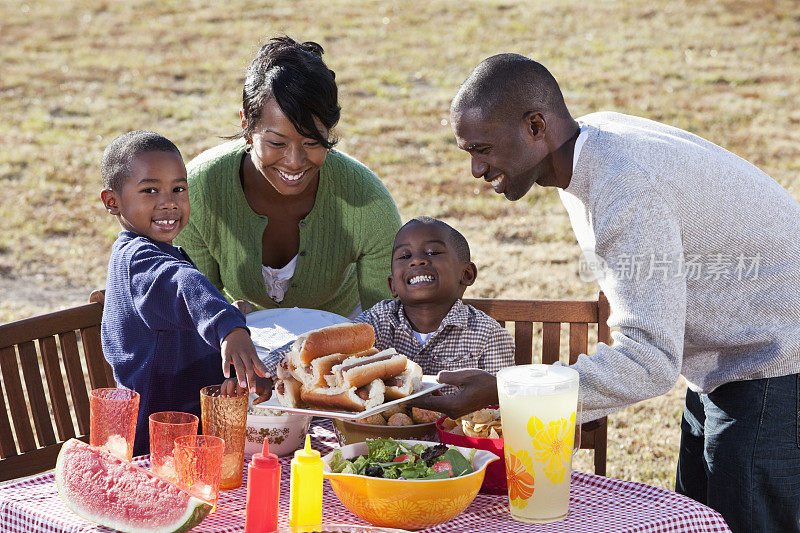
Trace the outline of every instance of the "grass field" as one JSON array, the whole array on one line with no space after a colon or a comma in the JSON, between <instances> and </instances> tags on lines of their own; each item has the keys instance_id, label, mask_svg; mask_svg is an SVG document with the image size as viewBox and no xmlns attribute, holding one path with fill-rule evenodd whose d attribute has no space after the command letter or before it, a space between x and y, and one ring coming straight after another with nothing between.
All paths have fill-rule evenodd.
<instances>
[{"instance_id":1,"label":"grass field","mask_svg":"<svg viewBox=\"0 0 800 533\"><path fill-rule=\"evenodd\" d=\"M470 177L467 155L457 149L447 120L450 99L474 65L490 54L511 51L531 56L548 66L562 85L568 105L575 116L598 110L611 110L648 117L696 132L758 165L800 198L800 4L793 1L573 1L347 2L343 1L213 2L166 0L154 1L0 0L0 323L84 302L92 288L103 287L108 253L118 227L100 206L98 161L103 148L114 136L131 129L155 129L176 142L187 160L237 131L244 68L264 38L282 33L323 44L329 67L336 71L343 108L339 148L364 162L386 182L406 219L423 213L442 218L462 229L472 245L480 276L469 297L575 298L596 295L597 287L580 281L576 272L579 250L555 191L538 189L512 204ZM682 384L667 395L630 408L611 417L609 475L667 487L673 486Z\"/></svg>"}]
</instances>

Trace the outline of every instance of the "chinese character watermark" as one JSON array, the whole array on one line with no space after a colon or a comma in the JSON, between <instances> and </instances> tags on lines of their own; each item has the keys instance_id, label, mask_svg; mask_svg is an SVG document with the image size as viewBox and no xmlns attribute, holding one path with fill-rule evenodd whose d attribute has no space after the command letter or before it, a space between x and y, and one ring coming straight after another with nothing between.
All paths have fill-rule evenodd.
<instances>
[{"instance_id":1,"label":"chinese character watermark","mask_svg":"<svg viewBox=\"0 0 800 533\"><path fill-rule=\"evenodd\" d=\"M689 281L700 281L757 280L762 257L758 254L752 256L717 253L704 255L696 254L682 254L675 257L665 253L659 254L621 254L611 259L606 259L590 250L584 250L579 262L578 269L579 278L585 282L602 281L609 275L620 281L646 281L654 279L666 281L671 278L683 278Z\"/></svg>"}]
</instances>

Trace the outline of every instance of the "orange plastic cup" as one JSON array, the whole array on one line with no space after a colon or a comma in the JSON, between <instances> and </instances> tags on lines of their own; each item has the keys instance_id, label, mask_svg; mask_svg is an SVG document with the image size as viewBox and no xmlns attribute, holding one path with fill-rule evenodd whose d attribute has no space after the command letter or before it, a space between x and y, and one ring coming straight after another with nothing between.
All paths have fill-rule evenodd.
<instances>
[{"instance_id":1,"label":"orange plastic cup","mask_svg":"<svg viewBox=\"0 0 800 533\"><path fill-rule=\"evenodd\" d=\"M240 487L242 482L247 415L248 402L249 398L248 393L237 396L225 397L220 396L220 385L204 387L200 392L201 402L202 434L220 437L225 441L225 452L223 457L220 490L228 490Z\"/></svg>"},{"instance_id":2,"label":"orange plastic cup","mask_svg":"<svg viewBox=\"0 0 800 533\"><path fill-rule=\"evenodd\" d=\"M204 435L186 435L178 437L174 440L174 451L176 470L176 483L182 489L197 497L206 501L216 507L220 486L222 460L225 447L224 441L219 437Z\"/></svg>"},{"instance_id":3,"label":"orange plastic cup","mask_svg":"<svg viewBox=\"0 0 800 533\"><path fill-rule=\"evenodd\" d=\"M194 414L175 411L166 411L150 414L149 421L150 456L151 471L165 479L175 483L177 477L174 453L174 442L177 437L197 434L199 419Z\"/></svg>"},{"instance_id":4,"label":"orange plastic cup","mask_svg":"<svg viewBox=\"0 0 800 533\"><path fill-rule=\"evenodd\" d=\"M121 388L102 388L91 390L90 395L90 445L100 447L122 460L131 462L133 451L136 425L140 395L132 390Z\"/></svg>"}]
</instances>

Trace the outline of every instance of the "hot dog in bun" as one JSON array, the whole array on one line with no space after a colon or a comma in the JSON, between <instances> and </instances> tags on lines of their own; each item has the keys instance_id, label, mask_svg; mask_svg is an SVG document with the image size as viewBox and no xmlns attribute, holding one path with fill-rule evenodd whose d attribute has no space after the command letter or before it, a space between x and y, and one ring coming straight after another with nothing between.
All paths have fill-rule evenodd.
<instances>
[{"instance_id":1,"label":"hot dog in bun","mask_svg":"<svg viewBox=\"0 0 800 533\"><path fill-rule=\"evenodd\" d=\"M276 369L277 379L275 386L276 395L282 406L328 410L363 411L379 405L389 398L393 400L405 397L421 387L422 372L420 366L390 348L380 352L374 347L375 337L372 325L361 323L347 323L311 331L298 338Z\"/></svg>"},{"instance_id":2,"label":"hot dog in bun","mask_svg":"<svg viewBox=\"0 0 800 533\"><path fill-rule=\"evenodd\" d=\"M333 410L363 411L384 403L385 386L382 380L376 379L362 387L321 387L308 390L303 388L300 393L303 403L313 408Z\"/></svg>"},{"instance_id":3,"label":"hot dog in bun","mask_svg":"<svg viewBox=\"0 0 800 533\"><path fill-rule=\"evenodd\" d=\"M421 385L423 373L420 365L409 359L407 361L405 370L401 374L385 380L385 401L391 401L408 396L421 388Z\"/></svg>"},{"instance_id":4,"label":"hot dog in bun","mask_svg":"<svg viewBox=\"0 0 800 533\"><path fill-rule=\"evenodd\" d=\"M335 381L335 386L348 388L353 387L360 387L376 379L383 380L391 378L398 375L404 371L406 367L407 359L405 355L399 354L392 348L371 355L350 357L332 368L332 374Z\"/></svg>"},{"instance_id":5,"label":"hot dog in bun","mask_svg":"<svg viewBox=\"0 0 800 533\"><path fill-rule=\"evenodd\" d=\"M357 354L343 353L337 353L316 358L307 367L297 368L293 371L294 377L303 383L306 388L312 388L329 386L330 384L326 381L326 377L332 376L332 369L337 365L349 358L370 356L379 352L376 348L371 348Z\"/></svg>"},{"instance_id":6,"label":"hot dog in bun","mask_svg":"<svg viewBox=\"0 0 800 533\"><path fill-rule=\"evenodd\" d=\"M308 365L316 358L338 353L345 354L355 354L373 347L375 341L374 330L371 325L364 323L345 323L311 331L300 336L293 344L290 358L296 367L303 367Z\"/></svg>"}]
</instances>

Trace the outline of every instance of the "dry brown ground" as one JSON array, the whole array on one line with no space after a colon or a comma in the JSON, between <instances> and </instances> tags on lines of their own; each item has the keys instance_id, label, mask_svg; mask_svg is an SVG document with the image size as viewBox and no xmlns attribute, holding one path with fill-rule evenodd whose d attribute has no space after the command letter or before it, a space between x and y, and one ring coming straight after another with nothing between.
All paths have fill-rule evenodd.
<instances>
[{"instance_id":1,"label":"dry brown ground","mask_svg":"<svg viewBox=\"0 0 800 533\"><path fill-rule=\"evenodd\" d=\"M547 298L574 298L595 295L596 287L579 281L576 265L579 252L562 208L553 191L538 190L512 205L469 177L467 158L456 149L447 120L449 100L474 65L489 54L510 51L534 57L549 67L560 81L573 115L608 109L643 116L691 130L756 163L796 196L800 195L800 106L800 4L792 1L673 0L584 2L466 1L457 2L241 1L231 2L177 1L1 0L0 5L0 233L0 322L84 302L91 289L103 286L109 247L118 229L99 204L98 159L106 142L128 129L155 129L176 141L187 160L236 131L244 67L263 37L284 33L324 44L328 65L336 71L343 107L340 148L364 162L386 181L406 219L422 213L440 217L462 229L472 245L480 276L469 296ZM613 415L609 455L610 476L672 486L682 385L669 394Z\"/></svg>"}]
</instances>

